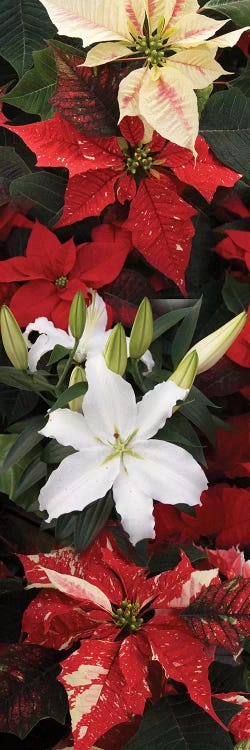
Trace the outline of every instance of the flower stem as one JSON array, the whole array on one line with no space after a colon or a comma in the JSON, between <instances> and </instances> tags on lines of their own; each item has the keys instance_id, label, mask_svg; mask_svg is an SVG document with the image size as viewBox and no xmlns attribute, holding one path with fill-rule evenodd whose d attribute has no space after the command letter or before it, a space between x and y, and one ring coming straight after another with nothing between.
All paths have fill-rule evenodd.
<instances>
[{"instance_id":1,"label":"flower stem","mask_svg":"<svg viewBox=\"0 0 250 750\"><path fill-rule=\"evenodd\" d=\"M79 339L75 339L75 343L68 360L62 373L58 381L56 388L56 393L60 393L60 390L63 383L72 363L75 354L79 343Z\"/></svg>"},{"instance_id":2,"label":"flower stem","mask_svg":"<svg viewBox=\"0 0 250 750\"><path fill-rule=\"evenodd\" d=\"M133 376L135 382L142 392L145 393L146 391L145 385L139 369L139 361L136 359L131 359L131 372Z\"/></svg>"}]
</instances>

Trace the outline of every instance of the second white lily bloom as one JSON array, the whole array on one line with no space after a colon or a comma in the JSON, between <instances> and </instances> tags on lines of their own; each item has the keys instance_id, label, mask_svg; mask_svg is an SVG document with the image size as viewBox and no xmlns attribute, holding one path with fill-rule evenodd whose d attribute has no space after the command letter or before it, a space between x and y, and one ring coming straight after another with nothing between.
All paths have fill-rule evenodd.
<instances>
[{"instance_id":1,"label":"second white lily bloom","mask_svg":"<svg viewBox=\"0 0 250 750\"><path fill-rule=\"evenodd\" d=\"M53 322L44 317L40 317L28 325L23 335L29 350L28 355L28 364L30 372L35 372L39 361L44 354L53 350L56 345L62 346L71 351L74 346L75 340L70 331L67 332L54 326ZM111 332L111 329L106 330L108 317L105 303L101 296L96 292L92 292L92 300L86 311L86 324L76 352L73 360L79 364L85 361L88 357L97 355L103 351ZM154 365L154 361L149 350L140 358L150 372ZM29 337L32 332L39 334L34 344L31 343ZM129 356L129 339L127 336L127 351Z\"/></svg>"},{"instance_id":2,"label":"second white lily bloom","mask_svg":"<svg viewBox=\"0 0 250 750\"><path fill-rule=\"evenodd\" d=\"M84 400L84 416L66 409L58 409L50 414L47 425L41 432L44 436L56 439L60 444L72 446L77 452L63 460L57 470L53 472L39 495L40 510L46 510L50 520L72 511L85 509L89 504L102 497L112 488L116 509L133 544L144 538L154 538L153 499L166 503L185 503L192 505L198 504L202 491L207 488L207 479L201 467L187 451L171 443L152 438L171 416L176 402L184 398L188 392L169 380L156 386L137 403L132 386L121 377L107 369L103 355L88 359L86 367L88 390Z\"/></svg>"}]
</instances>

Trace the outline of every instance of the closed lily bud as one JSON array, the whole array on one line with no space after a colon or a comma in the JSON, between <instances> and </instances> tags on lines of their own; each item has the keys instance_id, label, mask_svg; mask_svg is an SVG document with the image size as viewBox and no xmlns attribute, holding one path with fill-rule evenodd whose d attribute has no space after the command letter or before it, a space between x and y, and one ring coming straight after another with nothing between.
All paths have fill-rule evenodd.
<instances>
[{"instance_id":1,"label":"closed lily bud","mask_svg":"<svg viewBox=\"0 0 250 750\"><path fill-rule=\"evenodd\" d=\"M140 359L147 350L152 342L153 334L153 318L151 305L149 300L146 296L142 301L138 309L131 332L129 343L129 354L132 359Z\"/></svg>"},{"instance_id":2,"label":"closed lily bud","mask_svg":"<svg viewBox=\"0 0 250 750\"><path fill-rule=\"evenodd\" d=\"M72 335L75 339L79 340L83 333L85 327L86 319L86 303L83 295L80 289L75 295L71 304L69 316L69 327Z\"/></svg>"},{"instance_id":3,"label":"closed lily bud","mask_svg":"<svg viewBox=\"0 0 250 750\"><path fill-rule=\"evenodd\" d=\"M169 380L175 382L175 384L184 389L189 389L191 388L197 373L198 363L198 356L196 351L191 351L179 365L170 377Z\"/></svg>"},{"instance_id":4,"label":"closed lily bud","mask_svg":"<svg viewBox=\"0 0 250 750\"><path fill-rule=\"evenodd\" d=\"M196 351L198 356L198 362L197 375L209 369L217 363L223 356L235 340L245 325L247 318L247 313L244 311L233 318L227 323L206 337L195 344L188 353ZM187 355L186 356L180 364L185 362Z\"/></svg>"},{"instance_id":5,"label":"closed lily bud","mask_svg":"<svg viewBox=\"0 0 250 750\"><path fill-rule=\"evenodd\" d=\"M109 337L103 352L103 354L107 367L114 372L120 375L123 375L126 369L127 363L127 345L125 332L123 326L118 322L113 329Z\"/></svg>"},{"instance_id":6,"label":"closed lily bud","mask_svg":"<svg viewBox=\"0 0 250 750\"><path fill-rule=\"evenodd\" d=\"M84 368L78 365L72 370L69 382L69 387L75 385L79 383L86 382L86 376ZM71 410L77 412L82 413L82 409L83 401L84 396L79 396L69 402L69 406Z\"/></svg>"},{"instance_id":7,"label":"closed lily bud","mask_svg":"<svg viewBox=\"0 0 250 750\"><path fill-rule=\"evenodd\" d=\"M1 323L1 333L3 345L6 353L13 366L18 370L26 370L28 367L28 350L21 330L14 316L10 310L6 305L3 305L1 309L0 321Z\"/></svg>"}]
</instances>

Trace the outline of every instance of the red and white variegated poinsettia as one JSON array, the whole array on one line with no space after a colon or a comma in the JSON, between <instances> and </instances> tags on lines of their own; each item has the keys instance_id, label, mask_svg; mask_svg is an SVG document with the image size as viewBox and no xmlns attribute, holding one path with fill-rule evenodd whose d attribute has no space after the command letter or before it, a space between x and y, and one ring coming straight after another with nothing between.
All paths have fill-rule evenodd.
<instances>
[{"instance_id":1,"label":"red and white variegated poinsettia","mask_svg":"<svg viewBox=\"0 0 250 750\"><path fill-rule=\"evenodd\" d=\"M216 718L211 703L211 692L207 672L215 651L194 637L180 615L194 598L211 584L219 581L216 571L194 571L191 564L184 554L181 561L174 570L149 578L147 570L129 562L118 553L111 537L102 531L101 539L79 557L70 548L32 557L21 556L28 582L42 589L24 613L23 628L28 634L28 640L59 648L81 639L80 647L64 660L59 678L67 690L73 729L75 750L89 750L98 738L113 726L130 720L132 714L143 714L146 699L151 696L148 670L152 662L160 662L166 677L185 684L192 699Z\"/></svg>"},{"instance_id":2,"label":"red and white variegated poinsettia","mask_svg":"<svg viewBox=\"0 0 250 750\"><path fill-rule=\"evenodd\" d=\"M142 121L137 117L125 117L120 124L120 138L96 139L89 140L89 152L92 158L87 158L87 139L57 113L51 120L24 126L7 126L10 130L22 137L27 146L37 153L37 166L63 166L69 170L69 179L65 195L65 201L63 214L57 226L64 226L89 216L98 214L117 199L122 205L127 201L130 205L127 221L123 226L131 231L133 243L148 262L171 279L184 291L184 278L189 259L194 228L190 218L197 212L180 196L186 184L194 186L210 202L218 186L233 186L241 175L220 163L200 136L196 140L196 162L190 151L167 141L156 133L147 141ZM100 148L103 143L103 154Z\"/></svg>"},{"instance_id":3,"label":"red and white variegated poinsettia","mask_svg":"<svg viewBox=\"0 0 250 750\"><path fill-rule=\"evenodd\" d=\"M91 67L119 59L129 58L135 62L135 69L122 80L119 89L119 97L120 117L141 115L149 125L164 137L193 151L198 129L198 114L197 101L194 89L204 89L225 72L214 58L219 47L233 46L247 27L214 38L214 34L227 22L215 20L199 13L200 9L197 0L123 0L91 0L43 0L43 4L61 34L81 36L84 46L96 45L88 52L84 65Z\"/></svg>"}]
</instances>

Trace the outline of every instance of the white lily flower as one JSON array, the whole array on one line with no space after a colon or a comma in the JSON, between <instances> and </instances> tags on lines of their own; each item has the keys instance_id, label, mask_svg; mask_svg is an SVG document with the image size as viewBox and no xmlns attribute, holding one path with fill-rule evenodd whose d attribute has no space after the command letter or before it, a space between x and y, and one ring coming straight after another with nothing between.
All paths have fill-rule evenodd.
<instances>
[{"instance_id":1,"label":"white lily flower","mask_svg":"<svg viewBox=\"0 0 250 750\"><path fill-rule=\"evenodd\" d=\"M67 332L54 326L53 322L44 317L39 317L33 323L29 323L23 335L25 341L29 350L28 355L28 367L31 372L35 372L39 361L44 354L53 350L56 345L60 345L71 351L73 348L75 340L71 333L70 328ZM110 334L110 329L106 330L107 322L107 311L105 303L101 296L96 292L92 292L92 303L87 307L85 327L73 360L80 364L89 357L102 353ZM147 369L150 372L155 364L149 349L141 358ZM36 332L40 334L33 345L30 341L29 337L32 332ZM127 351L129 356L129 338L126 338L127 344Z\"/></svg>"},{"instance_id":2,"label":"white lily flower","mask_svg":"<svg viewBox=\"0 0 250 750\"><path fill-rule=\"evenodd\" d=\"M219 47L233 46L248 26L214 38L215 33L228 22L226 19L219 21L201 14L198 0L41 0L60 34L82 37L84 47L95 45L87 54L84 66L96 66L122 58L134 57L136 66L122 81L119 88L120 120L125 116L141 116L145 122L164 137L181 146L194 150L195 141L198 134L198 115L197 100L194 90L205 88L225 72L215 58Z\"/></svg>"},{"instance_id":3,"label":"white lily flower","mask_svg":"<svg viewBox=\"0 0 250 750\"><path fill-rule=\"evenodd\" d=\"M46 427L40 431L42 435L55 439L63 445L71 445L77 452L64 459L40 492L39 501L41 510L46 510L50 520L75 510L82 510L97 499L102 498L111 487L116 508L133 544L144 538L154 538L153 499L166 503L186 503L191 505L198 504L202 491L207 488L207 479L201 467L187 451L173 444L152 438L171 415L177 400L185 398L188 392L169 380L156 386L137 403L132 386L121 377L107 368L103 356L101 355L87 360L86 370L88 390L84 400L84 415L65 409L59 409L51 413Z\"/></svg>"}]
</instances>

